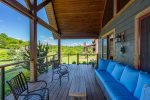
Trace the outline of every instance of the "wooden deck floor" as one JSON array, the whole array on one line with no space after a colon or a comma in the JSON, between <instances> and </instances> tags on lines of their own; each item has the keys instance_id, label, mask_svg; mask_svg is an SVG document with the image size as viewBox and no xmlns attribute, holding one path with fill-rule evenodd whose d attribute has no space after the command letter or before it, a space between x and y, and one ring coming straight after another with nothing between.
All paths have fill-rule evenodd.
<instances>
[{"instance_id":1,"label":"wooden deck floor","mask_svg":"<svg viewBox=\"0 0 150 100\"><path fill-rule=\"evenodd\" d=\"M50 71L47 73L43 74L39 76L39 80L45 80L48 84L48 86L50 93L49 92L50 100L70 100L70 96L69 98L68 94L71 84L72 80L75 75L79 75L84 77L85 79L86 86L87 92L87 100L105 100L103 94L103 93L100 88L98 84L95 79L94 69L89 65L69 65L70 73L70 79L68 82L67 78L62 79L62 84L60 87L59 82L58 80L53 80L55 81L51 82L51 71ZM6 96L6 100L13 100L12 96L11 95L7 97ZM35 84L35 85L31 87L33 88L35 88L39 87L39 84Z\"/></svg>"}]
</instances>

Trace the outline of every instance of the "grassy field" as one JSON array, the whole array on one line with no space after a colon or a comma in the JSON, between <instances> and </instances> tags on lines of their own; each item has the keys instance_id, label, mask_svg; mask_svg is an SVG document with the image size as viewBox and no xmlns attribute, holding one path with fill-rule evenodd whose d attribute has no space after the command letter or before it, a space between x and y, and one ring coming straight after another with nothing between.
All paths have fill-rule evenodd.
<instances>
[{"instance_id":1,"label":"grassy field","mask_svg":"<svg viewBox=\"0 0 150 100\"><path fill-rule=\"evenodd\" d=\"M7 49L1 49L0 47L0 60L7 60L11 58L8 54L9 50Z\"/></svg>"}]
</instances>

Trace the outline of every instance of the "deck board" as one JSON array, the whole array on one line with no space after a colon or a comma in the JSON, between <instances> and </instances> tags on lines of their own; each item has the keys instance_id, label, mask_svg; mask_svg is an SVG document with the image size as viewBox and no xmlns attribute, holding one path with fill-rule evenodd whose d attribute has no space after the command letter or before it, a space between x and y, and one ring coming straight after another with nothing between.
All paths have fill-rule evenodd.
<instances>
[{"instance_id":1,"label":"deck board","mask_svg":"<svg viewBox=\"0 0 150 100\"><path fill-rule=\"evenodd\" d=\"M105 100L103 93L100 88L98 84L95 79L95 73L93 68L89 65L69 65L70 73L70 80L68 81L67 77L63 79L62 80L62 84L60 87L59 82L58 80L53 80L55 81L51 82L51 74L52 76L51 70L47 73L45 73L39 76L39 80L45 80L48 84L47 88L48 87L50 92L50 94L49 92L50 100L70 100L70 97L68 96L69 90L70 89L72 80L74 76L80 76L84 77L85 81L85 83L87 91L87 100ZM13 100L13 99L12 95L10 95L6 97L6 100ZM39 87L41 85L37 84L33 86L29 86L32 87L32 89Z\"/></svg>"}]
</instances>

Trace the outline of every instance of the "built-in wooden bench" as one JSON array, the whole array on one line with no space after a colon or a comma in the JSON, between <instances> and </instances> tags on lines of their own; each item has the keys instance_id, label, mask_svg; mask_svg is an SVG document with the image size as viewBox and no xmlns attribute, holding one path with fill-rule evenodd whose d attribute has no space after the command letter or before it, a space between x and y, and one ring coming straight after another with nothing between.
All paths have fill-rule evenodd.
<instances>
[{"instance_id":1,"label":"built-in wooden bench","mask_svg":"<svg viewBox=\"0 0 150 100\"><path fill-rule=\"evenodd\" d=\"M72 81L71 86L69 91L69 95L72 99L73 100L76 98L80 98L81 99L86 100L86 89L85 82L84 78L79 76L75 76Z\"/></svg>"}]
</instances>

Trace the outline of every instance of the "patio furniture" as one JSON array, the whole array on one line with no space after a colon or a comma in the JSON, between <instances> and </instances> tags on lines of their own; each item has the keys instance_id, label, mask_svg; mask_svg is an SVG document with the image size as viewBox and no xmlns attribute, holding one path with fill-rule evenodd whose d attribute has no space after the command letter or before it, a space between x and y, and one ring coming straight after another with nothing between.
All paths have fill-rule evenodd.
<instances>
[{"instance_id":1,"label":"patio furniture","mask_svg":"<svg viewBox=\"0 0 150 100\"><path fill-rule=\"evenodd\" d=\"M49 91L47 87L46 89L47 83L45 81L29 82L30 83L40 83L38 84L44 83L45 85L45 86L40 88L40 89L33 90L29 90L29 87L26 79L23 73L21 71L20 73L11 79L12 80L7 81L8 85L9 85L12 92L15 100L22 100L20 99L27 100L49 100Z\"/></svg>"},{"instance_id":2,"label":"patio furniture","mask_svg":"<svg viewBox=\"0 0 150 100\"><path fill-rule=\"evenodd\" d=\"M58 75L59 78L56 78L55 79L56 80L60 79L59 80L60 82L60 86L61 86L61 82L63 77L68 77L68 82L69 80L69 71L68 66L63 64L59 64L59 61L57 60L53 60L51 61L52 67L52 78L51 83L54 79L54 77L56 75Z\"/></svg>"},{"instance_id":3,"label":"patio furniture","mask_svg":"<svg viewBox=\"0 0 150 100\"><path fill-rule=\"evenodd\" d=\"M108 100L148 100L150 99L150 95L147 94L150 94L150 85L147 84L150 84L150 76L148 73L137 70L132 67L128 65L122 64L121 63L109 60L99 60L99 65L97 69L95 70L96 74L96 78L99 84L104 92L104 93Z\"/></svg>"},{"instance_id":4,"label":"patio furniture","mask_svg":"<svg viewBox=\"0 0 150 100\"><path fill-rule=\"evenodd\" d=\"M69 96L73 99L71 100L75 100L75 98L79 98L85 100L86 100L86 90L85 81L83 77L79 76L75 76L73 80L72 81L71 86L69 92Z\"/></svg>"}]
</instances>

